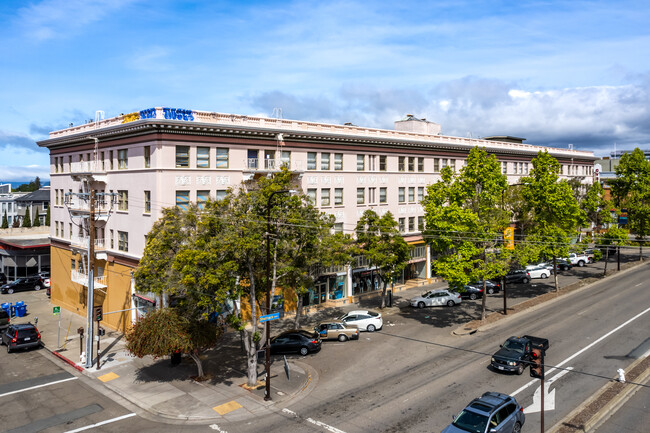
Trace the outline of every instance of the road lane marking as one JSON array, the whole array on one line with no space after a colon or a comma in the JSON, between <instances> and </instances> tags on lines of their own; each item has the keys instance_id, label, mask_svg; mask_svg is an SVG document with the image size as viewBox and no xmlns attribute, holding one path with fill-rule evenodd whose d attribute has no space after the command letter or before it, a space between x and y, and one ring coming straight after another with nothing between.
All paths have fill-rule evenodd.
<instances>
[{"instance_id":1,"label":"road lane marking","mask_svg":"<svg viewBox=\"0 0 650 433\"><path fill-rule=\"evenodd\" d=\"M569 367L567 368L545 382L544 387L544 394L545 398L544 407L545 410L555 410L555 389L550 392L550 385L561 377L573 369L573 367ZM533 404L532 404L524 409L524 413L528 414L542 411L541 410L541 384L535 391L533 397Z\"/></svg>"},{"instance_id":2,"label":"road lane marking","mask_svg":"<svg viewBox=\"0 0 650 433\"><path fill-rule=\"evenodd\" d=\"M71 377L69 378L68 378L43 384L25 388L1 394L0 393L0 398L6 396L23 392L35 389L52 385L72 380L76 380L78 378L76 377Z\"/></svg>"},{"instance_id":3,"label":"road lane marking","mask_svg":"<svg viewBox=\"0 0 650 433\"><path fill-rule=\"evenodd\" d=\"M550 374L554 371L566 364L584 352L619 330L626 326L632 322L645 314L650 311L650 308L647 309L638 314L625 322L599 338L587 346L564 360L544 374ZM532 380L509 395L514 396L526 389L530 386L538 382L537 378Z\"/></svg>"},{"instance_id":4,"label":"road lane marking","mask_svg":"<svg viewBox=\"0 0 650 433\"><path fill-rule=\"evenodd\" d=\"M131 413L122 416L107 420L91 425L72 430L67 431L64 433L74 433L90 429L118 421L132 417L136 415L135 413Z\"/></svg>"},{"instance_id":5,"label":"road lane marking","mask_svg":"<svg viewBox=\"0 0 650 433\"><path fill-rule=\"evenodd\" d=\"M345 433L345 432L341 430L334 427L313 419L311 418L305 418L306 421L315 425L323 428L328 431L332 433ZM294 412L288 409L284 408L282 412L289 414L294 417L297 418L301 419L296 412Z\"/></svg>"}]
</instances>

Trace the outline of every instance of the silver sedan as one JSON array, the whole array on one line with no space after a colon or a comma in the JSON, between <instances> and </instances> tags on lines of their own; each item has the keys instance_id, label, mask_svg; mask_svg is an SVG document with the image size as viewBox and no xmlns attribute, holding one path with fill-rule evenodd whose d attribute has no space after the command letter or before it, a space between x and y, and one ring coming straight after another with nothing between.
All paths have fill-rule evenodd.
<instances>
[{"instance_id":1,"label":"silver sedan","mask_svg":"<svg viewBox=\"0 0 650 433\"><path fill-rule=\"evenodd\" d=\"M423 308L427 306L441 306L446 305L450 307L461 303L461 294L445 289L436 289L424 293L420 296L410 300L410 305L413 307Z\"/></svg>"}]
</instances>

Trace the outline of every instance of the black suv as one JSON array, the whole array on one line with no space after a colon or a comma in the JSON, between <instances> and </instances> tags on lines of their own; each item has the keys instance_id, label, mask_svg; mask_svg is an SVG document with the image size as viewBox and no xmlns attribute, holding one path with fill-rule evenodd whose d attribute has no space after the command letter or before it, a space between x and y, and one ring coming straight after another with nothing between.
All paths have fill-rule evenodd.
<instances>
[{"instance_id":1,"label":"black suv","mask_svg":"<svg viewBox=\"0 0 650 433\"><path fill-rule=\"evenodd\" d=\"M27 324L16 324L10 325L6 330L2 331L1 338L1 343L7 345L7 354L16 349L28 349L41 346L41 337L35 325L29 323Z\"/></svg>"},{"instance_id":2,"label":"black suv","mask_svg":"<svg viewBox=\"0 0 650 433\"><path fill-rule=\"evenodd\" d=\"M525 270L512 270L507 273L505 278L507 283L522 283L527 284L530 280L530 274Z\"/></svg>"},{"instance_id":3,"label":"black suv","mask_svg":"<svg viewBox=\"0 0 650 433\"><path fill-rule=\"evenodd\" d=\"M10 283L2 285L0 288L0 292L4 294L11 294L18 291L33 290L39 290L45 287L42 277L39 274L34 276L26 277L22 277L17 279Z\"/></svg>"},{"instance_id":4,"label":"black suv","mask_svg":"<svg viewBox=\"0 0 650 433\"><path fill-rule=\"evenodd\" d=\"M10 316L8 312L3 309L0 309L0 331L5 330L10 324Z\"/></svg>"},{"instance_id":5,"label":"black suv","mask_svg":"<svg viewBox=\"0 0 650 433\"><path fill-rule=\"evenodd\" d=\"M456 418L455 416L453 423L444 429L442 433L465 433L469 432L484 433L520 433L525 420L523 409L512 396L496 392L486 392L479 398L474 399Z\"/></svg>"}]
</instances>

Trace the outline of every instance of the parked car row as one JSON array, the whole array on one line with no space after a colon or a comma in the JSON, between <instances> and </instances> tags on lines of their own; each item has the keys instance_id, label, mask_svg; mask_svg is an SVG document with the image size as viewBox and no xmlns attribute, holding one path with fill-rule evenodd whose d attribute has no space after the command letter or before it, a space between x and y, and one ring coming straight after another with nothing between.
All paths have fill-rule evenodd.
<instances>
[{"instance_id":1,"label":"parked car row","mask_svg":"<svg viewBox=\"0 0 650 433\"><path fill-rule=\"evenodd\" d=\"M49 278L49 274L44 273L26 277L22 277L8 283L2 284L0 287L0 292L3 294L11 294L19 291L34 290L38 291L44 288L49 288L50 284Z\"/></svg>"}]
</instances>

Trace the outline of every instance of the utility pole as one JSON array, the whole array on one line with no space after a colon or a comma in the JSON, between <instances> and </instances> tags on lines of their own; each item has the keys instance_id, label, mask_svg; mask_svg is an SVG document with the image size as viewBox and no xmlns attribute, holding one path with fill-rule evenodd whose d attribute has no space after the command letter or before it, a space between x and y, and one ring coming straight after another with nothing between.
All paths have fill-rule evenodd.
<instances>
[{"instance_id":1,"label":"utility pole","mask_svg":"<svg viewBox=\"0 0 650 433\"><path fill-rule=\"evenodd\" d=\"M88 285L87 308L87 316L86 363L85 368L91 368L93 364L93 360L92 356L93 350L93 324L94 296L94 274L95 256L94 251L95 235L94 231L95 205L95 191L89 187L90 199L89 234L88 259Z\"/></svg>"}]
</instances>

